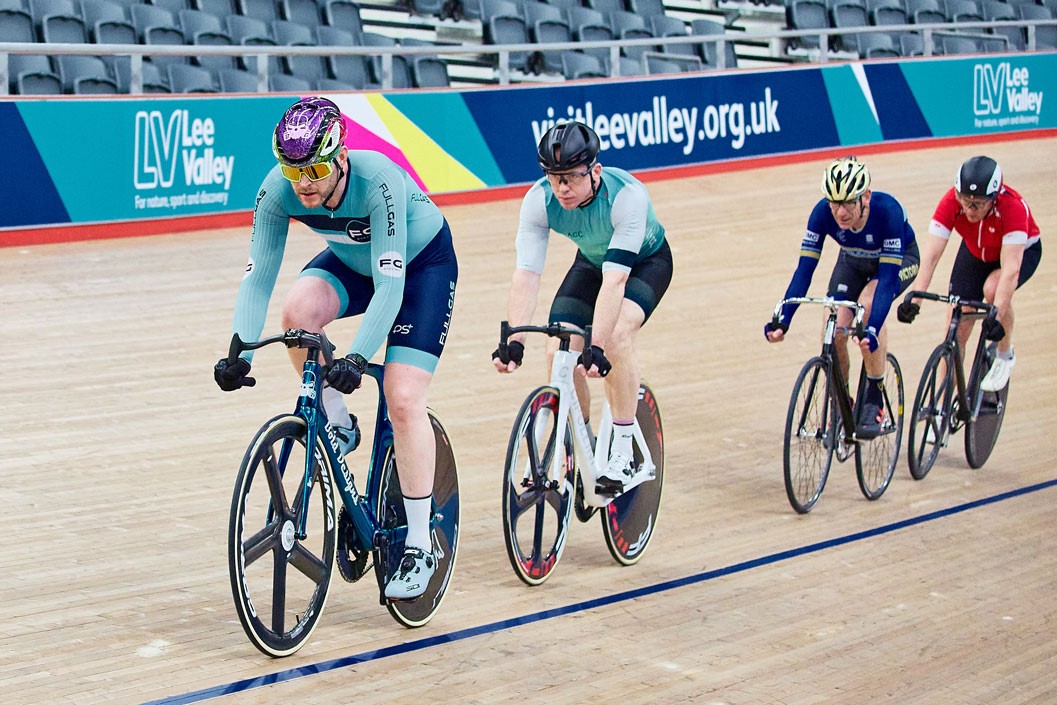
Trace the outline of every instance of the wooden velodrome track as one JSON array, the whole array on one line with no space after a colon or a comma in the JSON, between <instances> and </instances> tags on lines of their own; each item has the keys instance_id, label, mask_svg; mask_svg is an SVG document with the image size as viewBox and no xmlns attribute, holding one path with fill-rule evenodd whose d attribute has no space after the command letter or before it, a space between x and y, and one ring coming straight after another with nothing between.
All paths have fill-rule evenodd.
<instances>
[{"instance_id":1,"label":"wooden velodrome track","mask_svg":"<svg viewBox=\"0 0 1057 705\"><path fill-rule=\"evenodd\" d=\"M256 703L783 703L1057 703L1057 552L1055 548L1057 374L1052 349L1057 251L1048 253L1033 280L1016 296L1018 364L999 445L983 470L968 469L959 434L923 482L910 479L904 454L888 493L875 503L860 496L851 462L835 466L824 495L811 514L798 517L786 502L782 482L782 431L791 385L801 364L818 350L820 313L802 311L784 345L766 345L760 329L786 286L827 154L767 168L649 183L658 213L669 233L677 267L672 287L642 336L641 362L662 404L667 444L664 502L655 538L640 565L622 569L608 556L597 521L574 525L564 558L549 581L536 589L520 584L509 567L501 534L500 469L512 420L524 395L545 378L540 344L530 347L526 367L510 378L495 375L489 360L505 310L519 200L447 208L462 266L453 331L432 391L432 402L449 428L460 466L463 518L458 566L447 599L432 623L415 631L400 628L378 604L372 579L351 586L336 578L321 626L298 655L273 661L251 647L235 617L228 585L225 541L231 486L246 444L262 420L291 407L297 382L280 350L256 356L257 387L223 395L212 382L211 365L226 351L232 306L249 245L247 229L0 250L3 394L0 458L4 534L0 578L0 703L185 703L213 697L230 705ZM1047 244L1056 242L1054 137L870 154L875 187L898 195L922 238L935 203L964 158L980 152L994 156L1033 206ZM933 306L911 327L890 319L891 347L903 365L906 396L912 398L924 360L943 334L942 307ZM277 296L320 245L306 230L292 237ZM572 249L555 237L543 289L549 298L569 263ZM837 248L830 243L811 290L821 296ZM355 323L334 325L331 337L348 342ZM950 246L935 281L943 285L954 257ZM275 301L268 329L278 332Z\"/></svg>"}]
</instances>

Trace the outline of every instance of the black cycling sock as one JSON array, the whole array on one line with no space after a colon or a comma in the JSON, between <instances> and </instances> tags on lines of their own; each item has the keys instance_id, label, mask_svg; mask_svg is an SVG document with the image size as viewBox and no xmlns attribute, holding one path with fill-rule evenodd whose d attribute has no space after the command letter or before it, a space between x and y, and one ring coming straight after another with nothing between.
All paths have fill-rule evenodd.
<instances>
[{"instance_id":1,"label":"black cycling sock","mask_svg":"<svg viewBox=\"0 0 1057 705\"><path fill-rule=\"evenodd\" d=\"M884 377L880 377L876 378L872 377L868 377L866 387L865 402L875 404L879 406L883 404Z\"/></svg>"}]
</instances>

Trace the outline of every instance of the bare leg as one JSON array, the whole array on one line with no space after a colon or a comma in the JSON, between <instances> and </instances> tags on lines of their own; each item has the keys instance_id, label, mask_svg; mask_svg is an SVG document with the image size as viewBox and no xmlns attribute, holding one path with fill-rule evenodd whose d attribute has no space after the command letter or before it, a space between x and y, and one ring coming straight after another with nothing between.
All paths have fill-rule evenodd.
<instances>
[{"instance_id":1,"label":"bare leg","mask_svg":"<svg viewBox=\"0 0 1057 705\"><path fill-rule=\"evenodd\" d=\"M283 329L301 329L311 332L321 332L325 326L334 321L339 312L340 301L337 293L331 285L321 278L310 276L297 279L284 300L281 317ZM307 353L303 349L289 348L288 353L295 370L300 374Z\"/></svg>"},{"instance_id":2,"label":"bare leg","mask_svg":"<svg viewBox=\"0 0 1057 705\"><path fill-rule=\"evenodd\" d=\"M640 371L636 351L637 334L645 320L645 314L637 304L625 299L622 304L620 314L606 355L612 365L612 370L605 380L605 389L614 420L634 420L637 411L640 380Z\"/></svg>"},{"instance_id":3,"label":"bare leg","mask_svg":"<svg viewBox=\"0 0 1057 705\"><path fill-rule=\"evenodd\" d=\"M1014 321L1014 313L1011 301L999 311L998 320L1002 325L1005 331L1005 336L998 342L997 347L999 353L1006 353L1013 348L1012 336ZM1000 278L1001 270L996 270L989 275L985 282L984 289L984 300L989 303L993 303Z\"/></svg>"},{"instance_id":4,"label":"bare leg","mask_svg":"<svg viewBox=\"0 0 1057 705\"><path fill-rule=\"evenodd\" d=\"M404 364L391 362L386 364L384 390L394 434L394 448L398 462L401 490L404 496L416 498L426 497L432 494L435 464L435 444L432 427L426 409L428 387L432 379L432 374L422 369Z\"/></svg>"}]
</instances>

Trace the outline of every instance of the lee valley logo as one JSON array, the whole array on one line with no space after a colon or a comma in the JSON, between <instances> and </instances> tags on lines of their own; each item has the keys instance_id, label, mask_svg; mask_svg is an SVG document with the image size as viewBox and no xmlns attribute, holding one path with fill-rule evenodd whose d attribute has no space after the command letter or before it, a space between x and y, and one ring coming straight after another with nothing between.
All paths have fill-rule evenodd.
<instances>
[{"instance_id":1,"label":"lee valley logo","mask_svg":"<svg viewBox=\"0 0 1057 705\"><path fill-rule=\"evenodd\" d=\"M187 110L174 110L166 117L159 111L137 111L135 118L135 151L134 186L138 190L178 187L222 187L225 191L220 193L200 190L166 196L136 197L136 208L176 207L190 204L227 202L235 156L220 156L215 153L215 124L211 118L192 118Z\"/></svg>"},{"instance_id":2,"label":"lee valley logo","mask_svg":"<svg viewBox=\"0 0 1057 705\"><path fill-rule=\"evenodd\" d=\"M1043 101L1043 92L1030 90L1030 75L1027 67L1014 67L1009 61L994 64L975 64L974 69L974 113L978 116L975 120L975 127L1004 127L1010 125L1030 125L1039 123Z\"/></svg>"}]
</instances>

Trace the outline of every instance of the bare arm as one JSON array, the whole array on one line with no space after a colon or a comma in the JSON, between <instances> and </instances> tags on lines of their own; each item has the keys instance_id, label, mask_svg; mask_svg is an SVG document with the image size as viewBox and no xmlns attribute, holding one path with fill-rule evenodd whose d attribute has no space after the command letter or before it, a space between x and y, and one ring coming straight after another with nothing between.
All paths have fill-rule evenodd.
<instances>
[{"instance_id":1,"label":"bare arm","mask_svg":"<svg viewBox=\"0 0 1057 705\"><path fill-rule=\"evenodd\" d=\"M541 275L526 269L516 268L513 274L507 309L507 319L510 325L515 327L529 324L537 304L541 281ZM509 373L515 371L519 366L513 361L504 364L498 357L493 357L493 362L497 371L501 373ZM515 334L510 337L508 342L518 342L523 344L525 334Z\"/></svg>"},{"instance_id":2,"label":"bare arm","mask_svg":"<svg viewBox=\"0 0 1057 705\"><path fill-rule=\"evenodd\" d=\"M624 297L625 287L628 277L628 272L612 268L604 273L601 287L596 302L592 325L592 343L605 350L608 345L617 322Z\"/></svg>"},{"instance_id":3,"label":"bare arm","mask_svg":"<svg viewBox=\"0 0 1057 705\"><path fill-rule=\"evenodd\" d=\"M998 309L1000 319L1006 319L1014 292L1017 286L1025 246L1021 244L1004 244L1001 249L1001 267L998 284L996 288L994 304Z\"/></svg>"},{"instance_id":4,"label":"bare arm","mask_svg":"<svg viewBox=\"0 0 1057 705\"><path fill-rule=\"evenodd\" d=\"M935 235L930 235L921 244L921 260L918 274L911 287L917 290L928 290L936 268L949 239Z\"/></svg>"}]
</instances>

